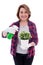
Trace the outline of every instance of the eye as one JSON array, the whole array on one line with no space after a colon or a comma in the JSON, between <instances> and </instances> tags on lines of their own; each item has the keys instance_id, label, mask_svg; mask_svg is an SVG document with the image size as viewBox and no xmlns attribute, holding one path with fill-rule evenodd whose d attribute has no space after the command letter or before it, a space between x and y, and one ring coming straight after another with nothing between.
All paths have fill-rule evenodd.
<instances>
[{"instance_id":1,"label":"eye","mask_svg":"<svg viewBox=\"0 0 43 65\"><path fill-rule=\"evenodd\" d=\"M24 12L27 13L27 11Z\"/></svg>"},{"instance_id":2,"label":"eye","mask_svg":"<svg viewBox=\"0 0 43 65\"><path fill-rule=\"evenodd\" d=\"M22 14L23 12L24 11L19 12Z\"/></svg>"}]
</instances>

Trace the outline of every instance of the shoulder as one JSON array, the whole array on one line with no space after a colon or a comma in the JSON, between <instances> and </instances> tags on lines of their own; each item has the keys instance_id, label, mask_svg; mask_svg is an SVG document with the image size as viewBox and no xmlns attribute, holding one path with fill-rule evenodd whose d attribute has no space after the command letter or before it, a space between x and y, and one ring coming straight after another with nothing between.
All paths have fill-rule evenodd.
<instances>
[{"instance_id":1,"label":"shoulder","mask_svg":"<svg viewBox=\"0 0 43 65\"><path fill-rule=\"evenodd\" d=\"M34 27L37 25L32 21L29 20L29 24Z\"/></svg>"},{"instance_id":2,"label":"shoulder","mask_svg":"<svg viewBox=\"0 0 43 65\"><path fill-rule=\"evenodd\" d=\"M10 27L14 25L17 25L18 27L18 22L20 21L17 21L13 22L10 26Z\"/></svg>"},{"instance_id":3,"label":"shoulder","mask_svg":"<svg viewBox=\"0 0 43 65\"><path fill-rule=\"evenodd\" d=\"M11 24L16 24L14 25L18 24L18 21L16 21Z\"/></svg>"}]
</instances>

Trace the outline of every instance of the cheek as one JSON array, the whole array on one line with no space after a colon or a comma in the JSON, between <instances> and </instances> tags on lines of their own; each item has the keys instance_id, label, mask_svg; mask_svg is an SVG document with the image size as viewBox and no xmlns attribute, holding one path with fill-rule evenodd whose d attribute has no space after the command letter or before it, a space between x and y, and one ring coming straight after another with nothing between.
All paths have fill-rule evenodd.
<instances>
[{"instance_id":1,"label":"cheek","mask_svg":"<svg viewBox=\"0 0 43 65\"><path fill-rule=\"evenodd\" d=\"M28 18L28 14L24 14L27 16Z\"/></svg>"},{"instance_id":2,"label":"cheek","mask_svg":"<svg viewBox=\"0 0 43 65\"><path fill-rule=\"evenodd\" d=\"M23 18L24 15L26 19L28 19L28 14L25 13L23 16L23 14L19 13L19 17L20 19Z\"/></svg>"},{"instance_id":3,"label":"cheek","mask_svg":"<svg viewBox=\"0 0 43 65\"><path fill-rule=\"evenodd\" d=\"M19 17L23 16L21 15L23 14L19 14Z\"/></svg>"},{"instance_id":4,"label":"cheek","mask_svg":"<svg viewBox=\"0 0 43 65\"><path fill-rule=\"evenodd\" d=\"M28 18L28 14L24 15L27 17L25 18Z\"/></svg>"},{"instance_id":5,"label":"cheek","mask_svg":"<svg viewBox=\"0 0 43 65\"><path fill-rule=\"evenodd\" d=\"M24 14L23 16L23 14L19 14L19 17L24 16L28 17L28 14Z\"/></svg>"}]
</instances>

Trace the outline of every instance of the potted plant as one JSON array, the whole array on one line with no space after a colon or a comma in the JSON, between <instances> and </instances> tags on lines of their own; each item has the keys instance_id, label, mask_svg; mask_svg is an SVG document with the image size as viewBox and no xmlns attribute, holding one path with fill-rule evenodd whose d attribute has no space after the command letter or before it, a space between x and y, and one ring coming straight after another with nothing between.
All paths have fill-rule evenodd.
<instances>
[{"instance_id":1,"label":"potted plant","mask_svg":"<svg viewBox=\"0 0 43 65\"><path fill-rule=\"evenodd\" d=\"M29 39L31 38L31 34L27 32L23 31L22 31L19 36L21 41L21 48L25 50L29 48L28 47Z\"/></svg>"}]
</instances>

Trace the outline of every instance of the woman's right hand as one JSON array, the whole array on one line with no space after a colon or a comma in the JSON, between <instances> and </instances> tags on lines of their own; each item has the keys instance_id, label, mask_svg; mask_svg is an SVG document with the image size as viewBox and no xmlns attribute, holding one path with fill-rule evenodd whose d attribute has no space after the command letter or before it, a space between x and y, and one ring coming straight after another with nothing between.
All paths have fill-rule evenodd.
<instances>
[{"instance_id":1,"label":"woman's right hand","mask_svg":"<svg viewBox=\"0 0 43 65\"><path fill-rule=\"evenodd\" d=\"M2 34L3 37L6 37L7 36L7 32L3 31Z\"/></svg>"}]
</instances>

